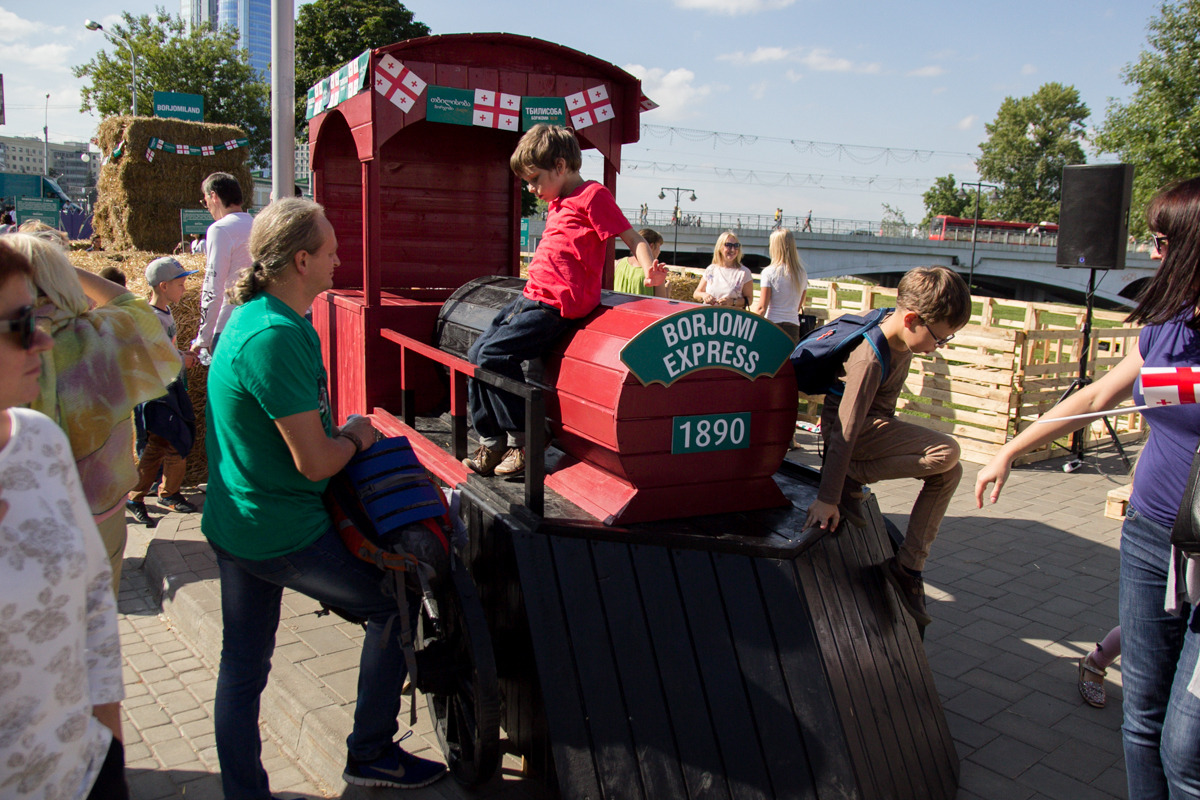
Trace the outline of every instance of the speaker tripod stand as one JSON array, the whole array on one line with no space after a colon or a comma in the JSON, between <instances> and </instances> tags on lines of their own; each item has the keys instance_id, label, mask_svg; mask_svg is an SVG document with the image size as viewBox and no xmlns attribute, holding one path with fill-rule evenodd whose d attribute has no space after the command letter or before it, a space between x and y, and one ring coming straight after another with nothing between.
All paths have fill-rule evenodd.
<instances>
[{"instance_id":1,"label":"speaker tripod stand","mask_svg":"<svg viewBox=\"0 0 1200 800\"><path fill-rule=\"evenodd\" d=\"M1085 318L1082 331L1079 375L1062 394L1058 402L1060 403L1072 394L1090 384L1092 380L1088 373L1088 365L1090 353L1096 269L1092 268L1089 273L1089 278L1085 302ZM1063 471L1069 473L1074 472L1082 466L1085 456L1086 425L1072 433L1071 448L1072 459L1063 466ZM1106 416L1101 418L1127 472L1131 467L1130 462L1121 444L1110 419Z\"/></svg>"}]
</instances>

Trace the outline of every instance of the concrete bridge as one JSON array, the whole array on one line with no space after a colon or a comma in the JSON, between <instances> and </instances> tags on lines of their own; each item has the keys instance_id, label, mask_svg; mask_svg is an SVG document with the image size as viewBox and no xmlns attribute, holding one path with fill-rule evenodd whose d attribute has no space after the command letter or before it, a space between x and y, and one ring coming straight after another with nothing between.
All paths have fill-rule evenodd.
<instances>
[{"instance_id":1,"label":"concrete bridge","mask_svg":"<svg viewBox=\"0 0 1200 800\"><path fill-rule=\"evenodd\" d=\"M923 238L921 230L910 227L907 236L876 236L881 227L879 222L813 220L815 232L796 232L797 245L809 277L822 280L855 275L886 286L895 286L902 274L915 266L944 265L968 277L971 255L971 241L935 241ZM1089 270L1056 268L1053 240L1048 238L1041 246L977 242L975 252L974 293L1027 301L1082 303L1088 282ZM701 216L698 224L673 226L668 218L639 222L636 209L624 210L636 228L648 225L661 233L665 240L661 260L680 266L702 268L710 263L716 238L725 230L734 229L743 247L743 262L756 272L769 263L768 240L772 229L769 225L717 227ZM1097 301L1131 307L1136 294L1157 268L1148 253L1129 250L1124 271L1097 272ZM545 223L530 219L531 246L539 237ZM845 232L823 232L834 228ZM678 234L678 254L674 253Z\"/></svg>"}]
</instances>

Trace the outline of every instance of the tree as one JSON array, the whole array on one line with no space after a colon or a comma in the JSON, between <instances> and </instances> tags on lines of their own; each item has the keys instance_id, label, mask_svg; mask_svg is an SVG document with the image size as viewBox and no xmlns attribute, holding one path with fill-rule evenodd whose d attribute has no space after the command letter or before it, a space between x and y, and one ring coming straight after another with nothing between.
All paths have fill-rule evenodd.
<instances>
[{"instance_id":1,"label":"tree","mask_svg":"<svg viewBox=\"0 0 1200 800\"><path fill-rule=\"evenodd\" d=\"M944 215L962 217L974 212L973 197L961 196L953 174L936 178L933 186L923 194L926 214L922 221L922 226L928 226L935 216ZM981 204L981 213L984 206Z\"/></svg>"},{"instance_id":2,"label":"tree","mask_svg":"<svg viewBox=\"0 0 1200 800\"><path fill-rule=\"evenodd\" d=\"M160 6L155 16L123 14L124 24L112 26L111 32L129 41L136 55L139 110L151 108L154 90L196 94L204 96L205 122L237 125L247 131L252 162L265 163L270 153L269 86L249 64L247 51L237 48L237 32L228 28L215 32L205 25L190 29L181 17L168 15ZM72 67L75 77L90 79L81 90L81 112L95 110L102 116L126 113L131 109L131 71L128 52L122 45L115 45L115 52L100 51L90 62Z\"/></svg>"},{"instance_id":3,"label":"tree","mask_svg":"<svg viewBox=\"0 0 1200 800\"><path fill-rule=\"evenodd\" d=\"M295 95L297 106L296 129L306 135L305 105L308 89L341 66L367 49L385 46L402 40L429 35L430 29L423 23L414 21L412 13L396 0L317 0L301 7L295 29Z\"/></svg>"},{"instance_id":4,"label":"tree","mask_svg":"<svg viewBox=\"0 0 1200 800\"><path fill-rule=\"evenodd\" d=\"M1045 84L1029 97L1004 99L994 121L985 127L990 138L979 145L982 153L976 164L982 179L1002 186L998 196L989 206L989 215L1011 221L1058 221L1062 170L1064 166L1085 163L1085 155L1080 143L1085 134L1084 123L1091 113L1074 87L1052 82Z\"/></svg>"},{"instance_id":5,"label":"tree","mask_svg":"<svg viewBox=\"0 0 1200 800\"><path fill-rule=\"evenodd\" d=\"M1172 181L1200 175L1200 1L1186 0L1179 3L1162 5L1161 15L1148 23L1148 49L1142 51L1137 62L1126 66L1122 73L1124 84L1136 87L1128 104L1110 101L1105 120L1095 137L1098 151L1118 154L1122 160L1135 166L1133 213L1130 220L1131 231L1142 237L1146 234L1145 220L1141 212L1156 191Z\"/></svg>"}]
</instances>

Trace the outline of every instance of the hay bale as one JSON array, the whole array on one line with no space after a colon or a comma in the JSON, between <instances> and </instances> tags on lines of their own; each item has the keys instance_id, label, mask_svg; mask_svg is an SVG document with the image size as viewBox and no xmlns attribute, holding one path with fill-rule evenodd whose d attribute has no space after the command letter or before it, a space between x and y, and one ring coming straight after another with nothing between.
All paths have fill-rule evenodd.
<instances>
[{"instance_id":1,"label":"hay bale","mask_svg":"<svg viewBox=\"0 0 1200 800\"><path fill-rule=\"evenodd\" d=\"M123 156L116 160L108 160L101 169L97 187L98 197L92 224L107 249L148 251L169 253L180 240L179 213L180 209L198 209L202 179L213 172L226 171L238 178L248 203L253 191L253 180L246 162L248 149L218 150L213 156L181 155L158 150L153 161L146 161L145 154L152 137L174 144L221 146L227 140L246 137L245 132L237 126L200 123L153 117L116 116L105 119L99 127L97 141L106 159L120 143L124 142Z\"/></svg>"}]
</instances>

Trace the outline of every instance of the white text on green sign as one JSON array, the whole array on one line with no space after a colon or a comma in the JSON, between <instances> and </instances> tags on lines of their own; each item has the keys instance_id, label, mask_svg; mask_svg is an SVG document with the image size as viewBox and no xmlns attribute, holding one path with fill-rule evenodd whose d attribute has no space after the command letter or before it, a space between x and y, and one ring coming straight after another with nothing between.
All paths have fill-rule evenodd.
<instances>
[{"instance_id":1,"label":"white text on green sign","mask_svg":"<svg viewBox=\"0 0 1200 800\"><path fill-rule=\"evenodd\" d=\"M746 412L730 414L704 415L674 417L672 421L672 455L725 450L744 449L749 448L751 413Z\"/></svg>"},{"instance_id":2,"label":"white text on green sign","mask_svg":"<svg viewBox=\"0 0 1200 800\"><path fill-rule=\"evenodd\" d=\"M699 307L663 318L646 328L625 345L620 355L622 361L643 385L661 383L668 386L676 380L698 370L717 368L736 372L752 380L763 375L775 375L786 361L793 348L790 338L778 327L758 316L745 311L725 308Z\"/></svg>"}]
</instances>

